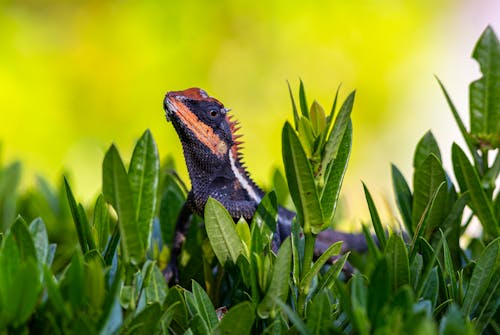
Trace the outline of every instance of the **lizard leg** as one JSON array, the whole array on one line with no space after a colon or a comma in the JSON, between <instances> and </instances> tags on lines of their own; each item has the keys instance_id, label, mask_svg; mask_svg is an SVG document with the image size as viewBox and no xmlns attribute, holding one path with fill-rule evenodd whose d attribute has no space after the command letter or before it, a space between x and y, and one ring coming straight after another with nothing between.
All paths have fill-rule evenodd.
<instances>
[{"instance_id":1,"label":"lizard leg","mask_svg":"<svg viewBox=\"0 0 500 335\"><path fill-rule=\"evenodd\" d=\"M190 198L190 193L187 200L183 206L179 214L177 219L175 228L175 232L170 259L169 263L164 273L167 282L174 281L172 282L177 283L179 279L178 272L178 259L184 242L191 223L191 219L193 212L191 207Z\"/></svg>"}]
</instances>

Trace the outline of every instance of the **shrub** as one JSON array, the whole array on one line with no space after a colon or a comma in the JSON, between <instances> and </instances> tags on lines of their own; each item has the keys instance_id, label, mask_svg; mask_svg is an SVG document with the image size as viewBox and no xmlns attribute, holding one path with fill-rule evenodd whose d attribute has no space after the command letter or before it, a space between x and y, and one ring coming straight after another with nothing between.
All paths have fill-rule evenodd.
<instances>
[{"instance_id":1,"label":"shrub","mask_svg":"<svg viewBox=\"0 0 500 335\"><path fill-rule=\"evenodd\" d=\"M286 123L283 128L283 159L288 188L298 214L290 237L284 241L276 254L271 249L271 235L276 224L277 196L273 191L264 197L252 221L235 224L223 206L211 198L207 203L203 219L194 217L179 262L180 285L168 287L163 274L172 244L175 222L186 196L186 189L167 163L161 168L154 138L147 130L137 142L128 167L123 162L116 147L112 145L104 157L102 191L92 208L85 208L75 199L68 179L55 191L40 177L37 188L27 193L19 192L20 163L0 167L0 226L4 232L0 237L0 333L78 334L109 333L241 334L258 333L455 334L498 333L500 294L500 197L496 188L500 166L500 43L491 28L487 28L476 45L473 56L479 63L483 76L470 85L470 126L467 130L443 85L439 83L466 144L471 160L460 146L452 144L452 157L454 181L443 167L440 149L431 132L427 132L415 147L412 189L396 166L392 166L392 177L396 203L405 232L393 231L382 224L368 188L363 184L376 242L367 226L362 227L370 249L365 255L343 254L333 264L325 266L327 259L340 253L340 243L333 244L314 263L312 257L316 234L328 228L333 218L351 147L353 92L337 109L338 93L328 116L316 101L308 108L304 85L300 85L298 105L291 94L294 124ZM471 220L478 220L483 230L481 237L468 239L463 249L459 242ZM340 273L348 258L357 268L350 279Z\"/></svg>"}]
</instances>

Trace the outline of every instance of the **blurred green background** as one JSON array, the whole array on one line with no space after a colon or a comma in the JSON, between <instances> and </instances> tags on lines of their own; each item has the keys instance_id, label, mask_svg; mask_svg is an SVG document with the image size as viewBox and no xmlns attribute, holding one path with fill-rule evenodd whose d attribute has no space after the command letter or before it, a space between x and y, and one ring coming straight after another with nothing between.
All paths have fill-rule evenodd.
<instances>
[{"instance_id":1,"label":"blurred green background","mask_svg":"<svg viewBox=\"0 0 500 335\"><path fill-rule=\"evenodd\" d=\"M297 92L299 76L305 81L309 103L316 99L328 110L337 86L342 83L342 100L352 88L358 90L353 114L354 147L344 189L346 218L367 218L360 180L365 181L378 201L392 198L389 163L394 161L410 178L413 147L426 130L432 128L449 162L448 147L458 134L433 76L438 75L446 85L463 115L467 116L467 83L479 76L477 67L469 56L480 33L490 23L499 34L500 10L499 1L380 0L376 1L125 1L0 1L0 137L3 161L23 160L25 187L30 187L37 173L56 183L63 172L69 172L77 197L87 202L95 198L100 186L102 158L111 141L117 143L125 160L130 156L134 141L149 127L156 138L161 156L173 155L182 176L188 181L180 144L171 125L165 122L162 101L165 92L195 86L201 87L233 109L243 128L246 163L257 182L268 188L272 170L281 164L281 126L291 115L286 79Z\"/></svg>"}]
</instances>

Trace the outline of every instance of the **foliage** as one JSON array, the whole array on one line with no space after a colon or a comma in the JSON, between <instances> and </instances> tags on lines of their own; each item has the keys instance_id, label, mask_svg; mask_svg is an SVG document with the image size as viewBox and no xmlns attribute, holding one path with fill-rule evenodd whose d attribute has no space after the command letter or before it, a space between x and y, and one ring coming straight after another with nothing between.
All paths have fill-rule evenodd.
<instances>
[{"instance_id":1,"label":"foliage","mask_svg":"<svg viewBox=\"0 0 500 335\"><path fill-rule=\"evenodd\" d=\"M366 184L364 188L375 236L363 227L370 250L364 255L339 255L341 243L333 244L320 257L312 261L316 234L329 227L334 215L351 148L352 127L350 117L354 101L352 92L337 109L338 91L328 116L317 101L308 106L304 85L300 83L298 105L291 92L294 126L287 122L283 129L283 158L287 183L298 214L290 237L284 241L277 252L272 251L272 232L275 228L278 204L275 192L270 192L262 200L252 221L234 223L224 207L214 199L209 199L205 208L203 229L201 218L194 218L179 260L180 285L168 287L162 272L166 268L173 237L173 226L186 195L185 189L169 166L160 167L155 141L148 130L138 141L127 169L114 144L106 153L103 164L102 194L91 209L77 202L67 178L57 192L40 179L37 190L20 196L17 189L20 173L19 162L0 169L1 242L0 257L0 334L33 332L42 334L91 333L111 334L156 333L192 334L261 333L453 334L498 333L500 294L500 197L495 189L500 169L498 146L500 68L499 43L491 28L487 28L477 44L474 57L480 63L483 77L471 85L471 125L467 131L444 87L440 84L473 159L472 164L463 149L453 143L452 156L455 184L443 166L439 147L431 132L425 133L415 149L412 188L395 165L392 170L395 197L405 231L392 231L381 222L377 209ZM460 244L466 226L476 219L484 229L481 237L462 241L468 245L463 249ZM67 223L71 218L75 228L62 230L70 237L61 238L54 222ZM351 277L340 274L348 259L357 269ZM336 263L325 265L335 255Z\"/></svg>"}]
</instances>

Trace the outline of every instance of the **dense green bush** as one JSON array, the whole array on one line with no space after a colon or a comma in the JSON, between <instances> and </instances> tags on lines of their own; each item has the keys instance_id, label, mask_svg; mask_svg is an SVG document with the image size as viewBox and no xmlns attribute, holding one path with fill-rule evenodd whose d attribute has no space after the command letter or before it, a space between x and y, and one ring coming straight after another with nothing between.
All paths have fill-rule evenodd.
<instances>
[{"instance_id":1,"label":"dense green bush","mask_svg":"<svg viewBox=\"0 0 500 335\"><path fill-rule=\"evenodd\" d=\"M186 197L186 190L169 162L160 167L156 144L148 130L138 141L127 169L115 146L111 146L104 157L102 191L92 209L77 203L66 178L58 190L53 190L43 179L39 179L37 188L25 193L19 193L20 163L0 166L0 241L0 334L21 333L53 334L134 333L217 334L280 333L405 334L449 334L500 333L500 275L500 197L495 190L500 169L500 44L492 30L487 28L476 45L473 56L479 63L484 76L470 85L470 131L466 129L444 87L440 84L467 146L472 162L460 146L452 144L452 159L455 184L443 166L438 144L430 131L424 135L415 149L412 190L396 166L392 167L394 193L405 232L393 231L382 224L368 188L364 187L377 244L366 226L362 228L369 243L369 250L365 255L342 254L333 265L326 265L328 259L340 253L340 243L334 244L314 262L312 257L316 234L331 225L351 148L353 92L338 109L336 95L330 114L315 102L309 107L302 82L297 105L292 97L294 124L286 123L283 129L283 159L288 190L280 183L262 201L252 221L234 223L225 209L215 200L209 198L203 219L196 217L190 228L180 259L180 285L168 287L162 272L168 262L176 218ZM272 232L275 228L278 200L289 190L298 214L291 235L274 254L270 246ZM472 220L477 220L484 230L480 238L464 238L464 231ZM340 272L348 259L357 269L348 279ZM461 248L459 241L462 237L466 248Z\"/></svg>"}]
</instances>

